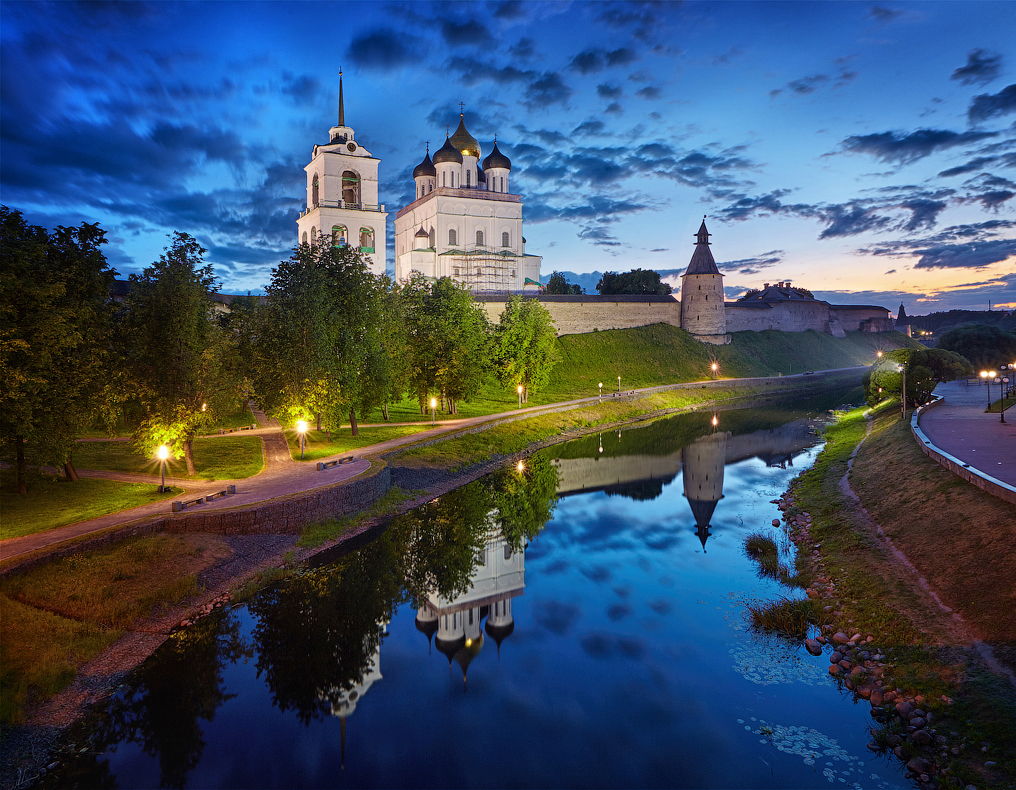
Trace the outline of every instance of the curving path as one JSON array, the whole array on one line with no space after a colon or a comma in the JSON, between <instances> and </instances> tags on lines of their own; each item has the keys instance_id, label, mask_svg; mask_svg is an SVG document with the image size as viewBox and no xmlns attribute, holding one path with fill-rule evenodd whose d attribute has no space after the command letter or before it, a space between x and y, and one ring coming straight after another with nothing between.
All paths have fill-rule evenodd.
<instances>
[{"instance_id":1,"label":"curving path","mask_svg":"<svg viewBox=\"0 0 1016 790\"><path fill-rule=\"evenodd\" d=\"M330 460L352 455L356 460L318 472L315 462L298 462L292 460L285 436L278 422L255 410L259 428L242 434L261 436L264 449L265 467L258 475L240 480L221 480L210 482L167 478L167 484L184 489L189 500L225 489L229 484L236 485L236 493L199 506L202 512L240 507L336 484L352 478L370 469L372 463L363 456L388 452L401 446L419 442L473 427L575 408L620 397L629 398L680 388L725 387L759 381L764 379L727 379L721 380L658 386L609 394L523 408L485 416L440 421L433 428L352 451L340 453L321 460ZM171 499L161 501L35 534L0 541L0 561L10 560L66 541L114 527L126 525L171 511ZM158 486L160 476L79 470L79 475L131 482L148 482ZM765 381L812 379L820 379L821 375L774 377ZM828 374L867 369L863 366L821 372Z\"/></svg>"}]
</instances>

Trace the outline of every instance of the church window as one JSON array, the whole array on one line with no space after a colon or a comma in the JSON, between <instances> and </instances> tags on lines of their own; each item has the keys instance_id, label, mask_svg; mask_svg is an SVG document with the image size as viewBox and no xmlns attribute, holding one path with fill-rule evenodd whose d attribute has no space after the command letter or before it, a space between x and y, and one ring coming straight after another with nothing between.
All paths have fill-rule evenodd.
<instances>
[{"instance_id":1,"label":"church window","mask_svg":"<svg viewBox=\"0 0 1016 790\"><path fill-rule=\"evenodd\" d=\"M467 188L471 186L471 171L467 169L466 172L466 186Z\"/></svg>"},{"instance_id":2,"label":"church window","mask_svg":"<svg viewBox=\"0 0 1016 790\"><path fill-rule=\"evenodd\" d=\"M308 241L308 236L306 232L304 232L302 236L302 243L307 245Z\"/></svg>"},{"instance_id":3,"label":"church window","mask_svg":"<svg viewBox=\"0 0 1016 790\"><path fill-rule=\"evenodd\" d=\"M434 184L430 182L428 192L432 192L434 187Z\"/></svg>"},{"instance_id":4,"label":"church window","mask_svg":"<svg viewBox=\"0 0 1016 790\"><path fill-rule=\"evenodd\" d=\"M457 235L455 229L449 229L448 236L448 244L451 246L455 246L457 243Z\"/></svg>"},{"instance_id":5,"label":"church window","mask_svg":"<svg viewBox=\"0 0 1016 790\"><path fill-rule=\"evenodd\" d=\"M317 231L316 227L312 226L310 233L310 237L311 247L316 247L317 239Z\"/></svg>"},{"instance_id":6,"label":"church window","mask_svg":"<svg viewBox=\"0 0 1016 790\"><path fill-rule=\"evenodd\" d=\"M313 178L312 185L312 206L317 207L319 204L319 178L316 173Z\"/></svg>"},{"instance_id":7,"label":"church window","mask_svg":"<svg viewBox=\"0 0 1016 790\"><path fill-rule=\"evenodd\" d=\"M372 253L375 251L374 240L374 233L373 229L366 227L361 227L359 237L360 235L360 248L361 252Z\"/></svg>"},{"instance_id":8,"label":"church window","mask_svg":"<svg viewBox=\"0 0 1016 790\"><path fill-rule=\"evenodd\" d=\"M354 171L345 171L342 175L342 199L344 204L360 204L360 178Z\"/></svg>"},{"instance_id":9,"label":"church window","mask_svg":"<svg viewBox=\"0 0 1016 790\"><path fill-rule=\"evenodd\" d=\"M336 225L332 227L332 245L336 247L345 246L347 242L347 228L343 225Z\"/></svg>"},{"instance_id":10,"label":"church window","mask_svg":"<svg viewBox=\"0 0 1016 790\"><path fill-rule=\"evenodd\" d=\"M447 185L446 181L447 181L446 175L447 176L446 172L442 172L442 187L446 187Z\"/></svg>"},{"instance_id":11,"label":"church window","mask_svg":"<svg viewBox=\"0 0 1016 790\"><path fill-rule=\"evenodd\" d=\"M500 177L500 191L503 192L505 191L504 181L504 177Z\"/></svg>"},{"instance_id":12,"label":"church window","mask_svg":"<svg viewBox=\"0 0 1016 790\"><path fill-rule=\"evenodd\" d=\"M482 247L484 243L484 236L482 230L476 230L476 244L478 247Z\"/></svg>"},{"instance_id":13,"label":"church window","mask_svg":"<svg viewBox=\"0 0 1016 790\"><path fill-rule=\"evenodd\" d=\"M510 247L510 236L508 232L503 232L502 235L502 242L501 240L502 247Z\"/></svg>"},{"instance_id":14,"label":"church window","mask_svg":"<svg viewBox=\"0 0 1016 790\"><path fill-rule=\"evenodd\" d=\"M506 543L504 546L504 560L507 561L511 559L512 555L512 550L510 546Z\"/></svg>"},{"instance_id":15,"label":"church window","mask_svg":"<svg viewBox=\"0 0 1016 790\"><path fill-rule=\"evenodd\" d=\"M436 247L436 234L435 230L432 226L429 233L429 245L432 249Z\"/></svg>"}]
</instances>

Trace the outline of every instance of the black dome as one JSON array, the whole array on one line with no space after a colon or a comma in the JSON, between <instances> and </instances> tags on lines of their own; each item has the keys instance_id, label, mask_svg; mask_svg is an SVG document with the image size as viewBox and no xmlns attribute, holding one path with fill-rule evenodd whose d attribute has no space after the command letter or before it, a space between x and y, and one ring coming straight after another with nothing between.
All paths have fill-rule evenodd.
<instances>
[{"instance_id":1,"label":"black dome","mask_svg":"<svg viewBox=\"0 0 1016 790\"><path fill-rule=\"evenodd\" d=\"M498 148L496 141L491 152L483 161L482 165L485 170L493 168L511 169L511 162Z\"/></svg>"},{"instance_id":2,"label":"black dome","mask_svg":"<svg viewBox=\"0 0 1016 790\"><path fill-rule=\"evenodd\" d=\"M433 161L434 164L443 163L451 163L462 164L464 160L461 153L447 138L445 144L434 154Z\"/></svg>"},{"instance_id":3,"label":"black dome","mask_svg":"<svg viewBox=\"0 0 1016 790\"><path fill-rule=\"evenodd\" d=\"M414 169L413 174L414 178L423 176L436 177L436 169L431 159L428 151L423 161Z\"/></svg>"}]
</instances>

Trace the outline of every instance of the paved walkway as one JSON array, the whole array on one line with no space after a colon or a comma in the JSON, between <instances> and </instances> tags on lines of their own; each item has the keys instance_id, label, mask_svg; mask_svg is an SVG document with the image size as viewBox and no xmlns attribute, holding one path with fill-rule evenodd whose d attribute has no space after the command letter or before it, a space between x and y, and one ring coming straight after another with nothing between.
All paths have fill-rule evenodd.
<instances>
[{"instance_id":1,"label":"paved walkway","mask_svg":"<svg viewBox=\"0 0 1016 790\"><path fill-rule=\"evenodd\" d=\"M988 402L988 387L980 383L969 385L963 380L938 384L934 393L943 397L944 402L920 415L920 426L931 441L940 449L985 474L1016 487L1016 408L1010 408L1006 413L1006 423L1001 423L999 413L985 413ZM997 386L992 386L992 401L997 400L999 391Z\"/></svg>"},{"instance_id":2,"label":"paved walkway","mask_svg":"<svg viewBox=\"0 0 1016 790\"><path fill-rule=\"evenodd\" d=\"M384 453L403 445L418 442L485 423L563 410L597 402L602 399L595 396L568 401L522 408L491 415L440 421L432 428L352 451L343 452L320 460L325 461L353 455L354 461L318 471L315 462L300 462L292 460L284 434L278 422L254 411L260 427L241 435L259 435L264 443L266 465L259 475L239 480L199 481L167 478L167 484L187 491L181 498L192 499L225 489L228 484L236 485L236 493L201 505L200 512L241 507L342 482L365 472L372 464L362 456ZM162 500L151 504L31 535L0 541L0 560L10 559L92 533L167 514L171 511L171 500ZM640 396L681 387L729 386L739 381L729 379L716 382L694 382L681 385L666 385L622 392L621 396ZM79 475L134 482L149 482L158 486L159 476L78 470ZM618 395L604 393L603 402ZM800 374L783 379L806 377Z\"/></svg>"}]
</instances>

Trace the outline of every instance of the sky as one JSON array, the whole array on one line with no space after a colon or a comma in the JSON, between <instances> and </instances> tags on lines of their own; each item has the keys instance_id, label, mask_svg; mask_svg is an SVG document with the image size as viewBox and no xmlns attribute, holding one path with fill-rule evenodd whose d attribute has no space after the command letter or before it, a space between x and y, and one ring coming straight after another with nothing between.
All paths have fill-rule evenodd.
<instances>
[{"instance_id":1,"label":"sky","mask_svg":"<svg viewBox=\"0 0 1016 790\"><path fill-rule=\"evenodd\" d=\"M543 256L542 275L654 268L676 287L693 251L694 234L705 215L728 299L769 282L788 280L833 303L876 304L918 315L952 309L1016 308L1016 2L519 2L153 2L0 2L0 201L46 228L97 221L108 234L107 257L123 278L156 261L174 230L191 234L204 246L226 293L260 292L297 242L296 219L306 200L304 167L337 120L339 69L343 71L345 118L359 142L380 159L380 189L392 237L395 212L413 199L412 169L456 127L461 101L467 127L488 154L494 139L512 162L512 190L523 196L527 252Z\"/></svg>"}]
</instances>

